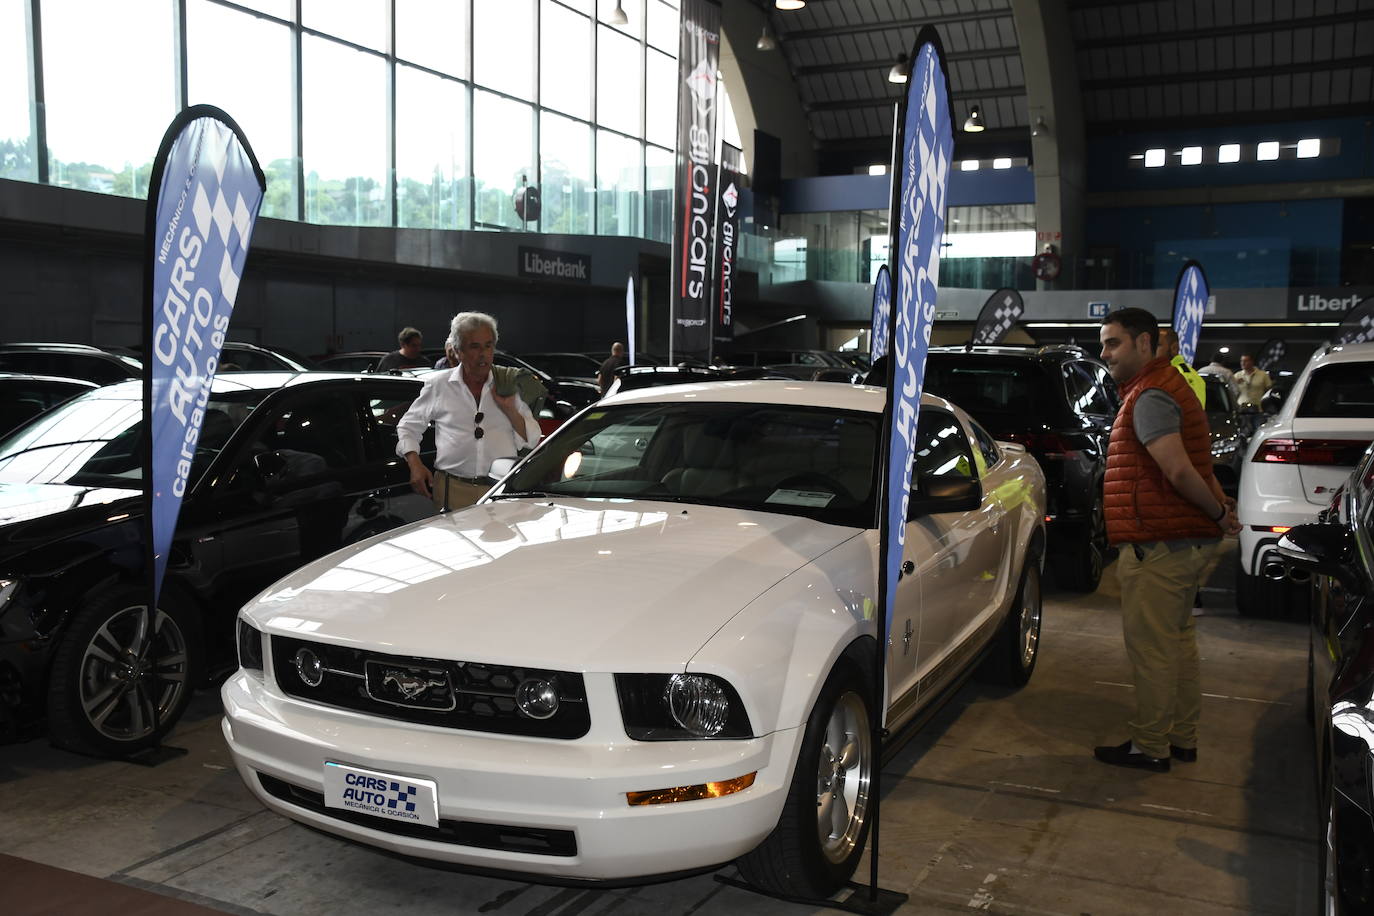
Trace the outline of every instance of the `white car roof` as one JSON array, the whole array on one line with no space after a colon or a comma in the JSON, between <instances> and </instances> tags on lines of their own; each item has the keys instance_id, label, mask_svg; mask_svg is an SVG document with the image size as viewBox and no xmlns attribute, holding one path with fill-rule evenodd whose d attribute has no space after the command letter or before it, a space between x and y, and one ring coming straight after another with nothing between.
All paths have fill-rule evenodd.
<instances>
[{"instance_id":1,"label":"white car roof","mask_svg":"<svg viewBox=\"0 0 1374 916\"><path fill-rule=\"evenodd\" d=\"M1349 343L1323 347L1315 352L1311 358L1307 367L1308 372L1321 366L1332 363L1351 362L1365 362L1374 361L1374 342L1367 343Z\"/></svg>"},{"instance_id":2,"label":"white car roof","mask_svg":"<svg viewBox=\"0 0 1374 916\"><path fill-rule=\"evenodd\" d=\"M881 387L848 385L839 383L780 380L732 380L706 382L638 389L604 398L600 403L607 404L694 402L779 404L793 406L817 406L845 410L881 413L885 406L886 392ZM922 394L922 406L951 407L950 402L931 394Z\"/></svg>"}]
</instances>

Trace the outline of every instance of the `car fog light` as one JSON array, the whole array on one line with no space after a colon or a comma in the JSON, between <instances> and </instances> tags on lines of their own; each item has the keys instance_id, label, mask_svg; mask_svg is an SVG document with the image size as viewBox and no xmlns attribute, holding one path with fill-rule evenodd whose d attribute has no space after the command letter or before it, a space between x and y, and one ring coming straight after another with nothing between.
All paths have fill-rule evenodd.
<instances>
[{"instance_id":1,"label":"car fog light","mask_svg":"<svg viewBox=\"0 0 1374 916\"><path fill-rule=\"evenodd\" d=\"M558 711L559 701L557 690L550 681L539 679L527 679L520 683L516 692L516 703L521 712L531 718L539 720L548 719Z\"/></svg>"},{"instance_id":2,"label":"car fog light","mask_svg":"<svg viewBox=\"0 0 1374 916\"><path fill-rule=\"evenodd\" d=\"M307 648L300 648L295 656L294 661L297 674L302 682L311 687L318 687L324 678L324 666L319 657L311 650Z\"/></svg>"},{"instance_id":3,"label":"car fog light","mask_svg":"<svg viewBox=\"0 0 1374 916\"><path fill-rule=\"evenodd\" d=\"M729 710L729 700L723 688L713 679L697 675L679 674L671 677L667 685L665 698L674 721L689 733L697 737L711 737L721 731L727 721Z\"/></svg>"}]
</instances>

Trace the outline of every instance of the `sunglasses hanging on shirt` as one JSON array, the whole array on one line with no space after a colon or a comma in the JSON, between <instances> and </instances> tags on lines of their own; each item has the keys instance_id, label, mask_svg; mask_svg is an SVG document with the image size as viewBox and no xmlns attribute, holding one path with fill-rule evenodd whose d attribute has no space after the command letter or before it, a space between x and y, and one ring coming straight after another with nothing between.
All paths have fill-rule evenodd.
<instances>
[{"instance_id":1,"label":"sunglasses hanging on shirt","mask_svg":"<svg viewBox=\"0 0 1374 916\"><path fill-rule=\"evenodd\" d=\"M474 433L474 439L483 439L484 431L480 424L483 422L484 416L484 412L478 411L475 416L474 421L475 426Z\"/></svg>"}]
</instances>

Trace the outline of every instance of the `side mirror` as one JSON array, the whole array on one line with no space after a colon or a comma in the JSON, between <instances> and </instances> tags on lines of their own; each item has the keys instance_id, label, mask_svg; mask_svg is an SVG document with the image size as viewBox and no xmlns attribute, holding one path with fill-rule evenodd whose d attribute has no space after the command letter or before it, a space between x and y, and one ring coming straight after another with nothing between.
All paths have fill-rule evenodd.
<instances>
[{"instance_id":1,"label":"side mirror","mask_svg":"<svg viewBox=\"0 0 1374 916\"><path fill-rule=\"evenodd\" d=\"M516 464L516 459L510 458L499 458L492 461L488 476L495 480L500 480L509 474Z\"/></svg>"},{"instance_id":2,"label":"side mirror","mask_svg":"<svg viewBox=\"0 0 1374 916\"><path fill-rule=\"evenodd\" d=\"M908 505L907 520L911 521L923 515L976 510L981 505L982 493L981 484L976 478L962 477L936 477L920 481L918 486L914 488Z\"/></svg>"},{"instance_id":3,"label":"side mirror","mask_svg":"<svg viewBox=\"0 0 1374 916\"><path fill-rule=\"evenodd\" d=\"M1349 589L1358 590L1360 586L1353 564L1356 555L1354 537L1344 525L1330 523L1314 523L1293 527L1280 538L1277 549L1282 560L1289 568L1336 578Z\"/></svg>"},{"instance_id":4,"label":"side mirror","mask_svg":"<svg viewBox=\"0 0 1374 916\"><path fill-rule=\"evenodd\" d=\"M1263 413L1271 416L1277 414L1281 408L1284 400L1284 394L1279 390L1272 388L1261 397L1261 409Z\"/></svg>"},{"instance_id":5,"label":"side mirror","mask_svg":"<svg viewBox=\"0 0 1374 916\"><path fill-rule=\"evenodd\" d=\"M286 460L278 453L274 451L257 454L253 458L253 464L263 482L270 482L284 473L287 467Z\"/></svg>"}]
</instances>

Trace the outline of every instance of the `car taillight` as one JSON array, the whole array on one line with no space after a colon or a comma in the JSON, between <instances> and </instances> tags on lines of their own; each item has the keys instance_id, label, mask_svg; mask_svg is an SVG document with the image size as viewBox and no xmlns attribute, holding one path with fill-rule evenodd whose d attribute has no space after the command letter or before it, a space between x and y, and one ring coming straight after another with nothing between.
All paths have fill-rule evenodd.
<instances>
[{"instance_id":1,"label":"car taillight","mask_svg":"<svg viewBox=\"0 0 1374 916\"><path fill-rule=\"evenodd\" d=\"M1000 438L1023 446L1029 451L1043 453L1045 457L1050 458L1076 457L1077 453L1067 439L1059 433L1051 432L1030 433L1022 432L1012 432L1003 434Z\"/></svg>"},{"instance_id":2,"label":"car taillight","mask_svg":"<svg viewBox=\"0 0 1374 916\"><path fill-rule=\"evenodd\" d=\"M1253 456L1252 462L1265 463L1289 463L1305 465L1354 466L1370 443L1359 440L1313 438L1272 438L1263 442Z\"/></svg>"}]
</instances>

